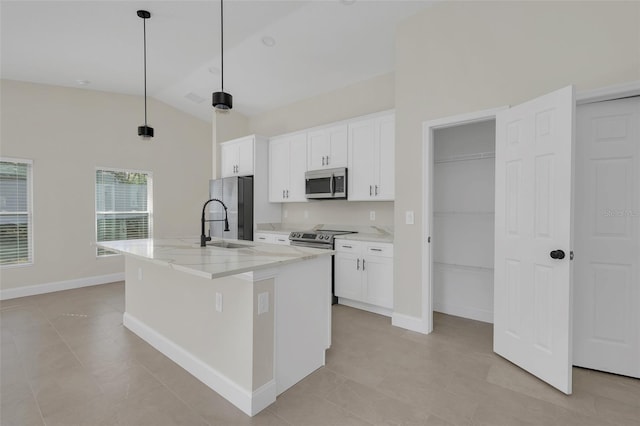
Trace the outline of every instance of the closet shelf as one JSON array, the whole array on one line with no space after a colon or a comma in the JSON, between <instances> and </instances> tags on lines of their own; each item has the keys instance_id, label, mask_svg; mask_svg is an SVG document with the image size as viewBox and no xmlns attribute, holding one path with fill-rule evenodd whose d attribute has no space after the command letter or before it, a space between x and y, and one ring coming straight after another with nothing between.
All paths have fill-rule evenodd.
<instances>
[{"instance_id":1,"label":"closet shelf","mask_svg":"<svg viewBox=\"0 0 640 426\"><path fill-rule=\"evenodd\" d=\"M448 263L440 262L434 262L432 263L436 266L451 268L456 269L466 270L470 271L479 272L493 273L494 268L484 267L478 266L464 265Z\"/></svg>"},{"instance_id":2,"label":"closet shelf","mask_svg":"<svg viewBox=\"0 0 640 426\"><path fill-rule=\"evenodd\" d=\"M470 211L466 212L458 211L433 211L433 215L437 217L454 216L495 216L495 212L491 211Z\"/></svg>"},{"instance_id":3,"label":"closet shelf","mask_svg":"<svg viewBox=\"0 0 640 426\"><path fill-rule=\"evenodd\" d=\"M470 154L464 155L460 155L442 158L433 160L437 164L440 163L448 163L453 162L466 161L486 159L495 158L495 152L483 152L481 153Z\"/></svg>"}]
</instances>

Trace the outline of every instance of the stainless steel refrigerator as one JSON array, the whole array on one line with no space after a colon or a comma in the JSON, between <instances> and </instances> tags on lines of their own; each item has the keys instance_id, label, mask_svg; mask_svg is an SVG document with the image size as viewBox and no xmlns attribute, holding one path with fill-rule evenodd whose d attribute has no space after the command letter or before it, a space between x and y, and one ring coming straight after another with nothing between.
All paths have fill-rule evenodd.
<instances>
[{"instance_id":1,"label":"stainless steel refrigerator","mask_svg":"<svg viewBox=\"0 0 640 426\"><path fill-rule=\"evenodd\" d=\"M244 176L242 177L232 177L210 180L210 198L215 198L220 200L226 205L230 231L224 233L224 220L225 216L224 209L220 203L214 202L209 203L209 219L218 221L209 222L212 237L219 238L245 240L253 240L254 217L253 192L253 176Z\"/></svg>"}]
</instances>

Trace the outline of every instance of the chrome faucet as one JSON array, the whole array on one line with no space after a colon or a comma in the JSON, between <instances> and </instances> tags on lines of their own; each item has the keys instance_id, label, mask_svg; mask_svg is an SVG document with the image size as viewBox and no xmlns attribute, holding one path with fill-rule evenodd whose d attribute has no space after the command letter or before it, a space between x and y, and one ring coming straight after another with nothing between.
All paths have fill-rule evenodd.
<instances>
[{"instance_id":1,"label":"chrome faucet","mask_svg":"<svg viewBox=\"0 0 640 426\"><path fill-rule=\"evenodd\" d=\"M205 247L207 241L211 241L211 229L209 229L209 236L206 236L205 231L205 222L209 222L224 221L225 225L224 232L230 232L228 219L227 208L225 204L221 200L213 198L208 200L203 206L201 218L201 226L200 247ZM205 216L206 206L213 201L219 202L223 206L225 214L225 219L205 220Z\"/></svg>"}]
</instances>

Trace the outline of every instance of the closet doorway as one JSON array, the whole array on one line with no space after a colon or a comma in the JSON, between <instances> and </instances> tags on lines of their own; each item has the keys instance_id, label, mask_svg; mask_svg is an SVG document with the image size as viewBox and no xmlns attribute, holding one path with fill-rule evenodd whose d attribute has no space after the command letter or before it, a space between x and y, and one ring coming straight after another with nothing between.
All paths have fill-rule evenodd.
<instances>
[{"instance_id":1,"label":"closet doorway","mask_svg":"<svg viewBox=\"0 0 640 426\"><path fill-rule=\"evenodd\" d=\"M580 103L576 108L575 170L571 224L575 238L572 250L577 254L573 266L573 336L568 343L571 364L640 378L640 128L640 97ZM423 261L426 327L431 332L433 310L480 321L493 322L494 286L493 272L494 252L495 142L495 117L503 108L425 123L425 205L423 222L426 233Z\"/></svg>"}]
</instances>

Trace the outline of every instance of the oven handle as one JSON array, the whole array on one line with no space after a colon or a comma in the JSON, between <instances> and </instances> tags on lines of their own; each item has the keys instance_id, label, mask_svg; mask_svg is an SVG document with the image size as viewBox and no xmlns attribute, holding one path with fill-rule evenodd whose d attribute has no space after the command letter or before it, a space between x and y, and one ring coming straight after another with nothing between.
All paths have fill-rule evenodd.
<instances>
[{"instance_id":1,"label":"oven handle","mask_svg":"<svg viewBox=\"0 0 640 426\"><path fill-rule=\"evenodd\" d=\"M330 244L326 244L322 243L319 244L315 243L309 243L298 241L291 241L290 244L291 246L295 246L313 248L331 250L332 248Z\"/></svg>"}]
</instances>

